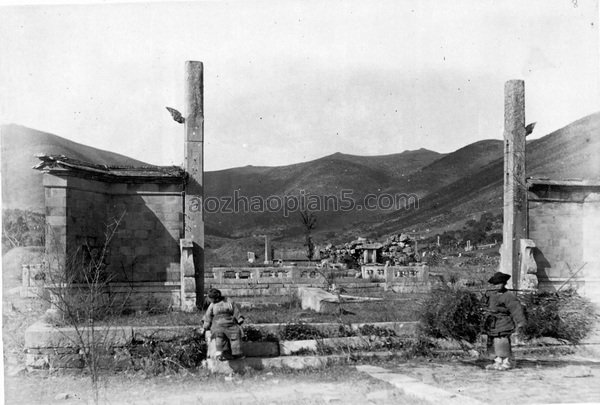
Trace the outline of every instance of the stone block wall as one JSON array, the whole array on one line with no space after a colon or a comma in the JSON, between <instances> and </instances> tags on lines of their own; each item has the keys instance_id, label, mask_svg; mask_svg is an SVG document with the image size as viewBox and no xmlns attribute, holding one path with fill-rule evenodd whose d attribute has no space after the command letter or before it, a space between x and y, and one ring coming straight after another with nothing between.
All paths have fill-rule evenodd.
<instances>
[{"instance_id":1,"label":"stone block wall","mask_svg":"<svg viewBox=\"0 0 600 405\"><path fill-rule=\"evenodd\" d=\"M46 259L51 270L55 270L64 269L66 264L67 232L67 179L54 176L49 176L45 175L43 179L45 202L46 226L45 245Z\"/></svg>"},{"instance_id":2,"label":"stone block wall","mask_svg":"<svg viewBox=\"0 0 600 405\"><path fill-rule=\"evenodd\" d=\"M132 296L136 302L146 298L152 301L169 301L175 306L178 297L180 280L180 258L179 241L183 234L183 185L176 179L166 182L108 182L81 177L44 174L46 204L46 249L51 267L56 270L69 268L68 262L75 257L85 257L84 251L103 248L108 233L115 229L105 260L111 282L126 285L136 285L138 290L145 283L152 288L143 288L149 297Z\"/></svg>"},{"instance_id":3,"label":"stone block wall","mask_svg":"<svg viewBox=\"0 0 600 405\"><path fill-rule=\"evenodd\" d=\"M109 205L110 217L121 218L121 223L115 235L110 259L111 265L118 276L118 281L151 282L179 282L179 240L183 235L183 205L181 193L175 185L137 184L128 184L126 190L114 190Z\"/></svg>"},{"instance_id":4,"label":"stone block wall","mask_svg":"<svg viewBox=\"0 0 600 405\"><path fill-rule=\"evenodd\" d=\"M74 178L70 178L67 183L66 193L67 233L67 247L66 251L67 259L74 263L73 267L68 265L66 270L78 271L77 267L91 253L96 255L100 254L104 245L105 232L110 220L107 216L107 204L110 197L107 192L108 185L101 182Z\"/></svg>"},{"instance_id":5,"label":"stone block wall","mask_svg":"<svg viewBox=\"0 0 600 405\"><path fill-rule=\"evenodd\" d=\"M594 301L600 303L600 191L600 186L538 187L530 191L528 206L528 237L535 242L534 257L537 268L537 275L540 289L554 290L566 284L574 287Z\"/></svg>"},{"instance_id":6,"label":"stone block wall","mask_svg":"<svg viewBox=\"0 0 600 405\"><path fill-rule=\"evenodd\" d=\"M362 278L371 280L384 281L388 283L427 283L429 278L429 267L425 265L413 266L385 266L371 264L373 265L365 265L361 266L361 270Z\"/></svg>"},{"instance_id":7,"label":"stone block wall","mask_svg":"<svg viewBox=\"0 0 600 405\"><path fill-rule=\"evenodd\" d=\"M539 283L545 283L551 278L558 281L570 277L570 271L575 271L581 266L583 258L583 227L582 204L574 202L559 202L539 201L529 203L529 238L535 241L536 247L534 251L534 257L538 268L537 272Z\"/></svg>"},{"instance_id":8,"label":"stone block wall","mask_svg":"<svg viewBox=\"0 0 600 405\"><path fill-rule=\"evenodd\" d=\"M586 265L582 271L586 281L584 289L584 293L596 303L600 303L600 192L596 192L588 195L584 201L583 210L583 261Z\"/></svg>"}]
</instances>

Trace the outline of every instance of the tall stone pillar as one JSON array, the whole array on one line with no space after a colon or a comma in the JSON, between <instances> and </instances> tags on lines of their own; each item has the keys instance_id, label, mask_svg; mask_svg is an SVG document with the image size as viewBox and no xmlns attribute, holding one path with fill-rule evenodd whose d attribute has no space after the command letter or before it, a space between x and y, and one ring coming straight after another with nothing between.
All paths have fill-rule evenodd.
<instances>
[{"instance_id":1,"label":"tall stone pillar","mask_svg":"<svg viewBox=\"0 0 600 405\"><path fill-rule=\"evenodd\" d=\"M272 259L273 261L272 254L271 243L269 235L264 235L264 243L265 249L264 260L264 264L272 264Z\"/></svg>"},{"instance_id":2,"label":"tall stone pillar","mask_svg":"<svg viewBox=\"0 0 600 405\"><path fill-rule=\"evenodd\" d=\"M505 83L504 94L504 188L504 205L503 240L500 271L511 275L508 287L518 289L520 277L520 240L527 237L527 195L525 157L526 134L525 125L525 101L524 80L511 80Z\"/></svg>"},{"instance_id":3,"label":"tall stone pillar","mask_svg":"<svg viewBox=\"0 0 600 405\"><path fill-rule=\"evenodd\" d=\"M191 61L186 61L185 66L186 83L185 94L185 108L184 112L185 124L185 141L184 164L187 175L187 179L185 187L184 212L185 245L194 266L189 266L182 276L182 307L188 309L192 306L201 307L204 301L204 230L203 207L203 126L204 117L203 112L203 62Z\"/></svg>"}]
</instances>

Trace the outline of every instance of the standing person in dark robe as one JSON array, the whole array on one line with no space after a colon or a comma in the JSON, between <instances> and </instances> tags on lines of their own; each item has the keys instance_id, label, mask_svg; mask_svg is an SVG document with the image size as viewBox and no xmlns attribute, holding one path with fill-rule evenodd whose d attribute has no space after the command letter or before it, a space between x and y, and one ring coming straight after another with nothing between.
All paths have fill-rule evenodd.
<instances>
[{"instance_id":1,"label":"standing person in dark robe","mask_svg":"<svg viewBox=\"0 0 600 405\"><path fill-rule=\"evenodd\" d=\"M488 353L495 355L494 363L488 366L487 369L502 370L507 370L514 367L514 359L512 358L511 343L511 334L520 332L525 325L526 320L523 308L516 296L506 289L506 285L511 276L502 272L497 272L487 281L495 287L486 293L484 298L487 305L484 326L484 332L488 337L487 341Z\"/></svg>"}]
</instances>

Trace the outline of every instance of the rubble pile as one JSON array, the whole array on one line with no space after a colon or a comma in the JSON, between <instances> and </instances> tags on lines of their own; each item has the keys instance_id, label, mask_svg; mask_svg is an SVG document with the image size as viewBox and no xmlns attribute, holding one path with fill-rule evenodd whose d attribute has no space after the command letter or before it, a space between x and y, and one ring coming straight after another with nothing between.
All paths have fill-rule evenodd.
<instances>
[{"instance_id":1,"label":"rubble pile","mask_svg":"<svg viewBox=\"0 0 600 405\"><path fill-rule=\"evenodd\" d=\"M376 263L384 264L389 262L389 265L407 265L410 263L419 261L419 256L416 249L416 240L404 233L400 233L387 238L383 243L376 242L360 237L350 242L336 246L330 243L319 251L320 256L323 260L322 264L328 263L328 265L343 264L349 267L357 267L364 264L364 255L365 250L376 251Z\"/></svg>"},{"instance_id":2,"label":"rubble pile","mask_svg":"<svg viewBox=\"0 0 600 405\"><path fill-rule=\"evenodd\" d=\"M385 262L389 260L391 265L406 265L412 262L418 262L419 258L416 251L416 240L411 238L406 234L399 234L393 236L386 241L383 246L383 250L382 254Z\"/></svg>"}]
</instances>

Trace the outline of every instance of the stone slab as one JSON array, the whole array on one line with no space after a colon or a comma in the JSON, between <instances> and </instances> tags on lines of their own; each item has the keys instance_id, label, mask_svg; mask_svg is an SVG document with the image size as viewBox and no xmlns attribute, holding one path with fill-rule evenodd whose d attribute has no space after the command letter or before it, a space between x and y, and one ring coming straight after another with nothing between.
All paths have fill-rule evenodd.
<instances>
[{"instance_id":1,"label":"stone slab","mask_svg":"<svg viewBox=\"0 0 600 405\"><path fill-rule=\"evenodd\" d=\"M350 348L354 349L363 348L367 348L372 344L367 337L356 336L354 337L348 337L332 338L304 340L290 341L279 341L279 347L280 355L285 356L294 355L303 352L317 352L319 348Z\"/></svg>"},{"instance_id":2,"label":"stone slab","mask_svg":"<svg viewBox=\"0 0 600 405\"><path fill-rule=\"evenodd\" d=\"M481 401L463 395L455 394L422 382L421 381L403 374L395 373L380 367L365 365L356 366L357 370L365 373L377 379L384 381L393 385L405 393L430 402L435 403L455 405L484 405Z\"/></svg>"},{"instance_id":3,"label":"stone slab","mask_svg":"<svg viewBox=\"0 0 600 405\"><path fill-rule=\"evenodd\" d=\"M81 345L81 337L91 332L90 327L83 327L77 332L73 327L57 327L38 321L25 330L25 348L44 348L67 347L77 347ZM95 328L95 333L102 333L106 339L112 341L114 346L123 346L131 341L133 334L133 329L128 326L114 326L107 329L100 327Z\"/></svg>"},{"instance_id":4,"label":"stone slab","mask_svg":"<svg viewBox=\"0 0 600 405\"><path fill-rule=\"evenodd\" d=\"M293 369L293 370L325 368L335 364L343 364L360 359L373 359L386 360L394 357L396 353L388 351L382 352L358 352L353 354L351 359L346 355L306 356L285 356L269 358L252 358L248 357L244 359L227 361L222 362L212 359L207 360L206 366L211 372L221 374L229 374L243 372L249 369L261 370L278 369Z\"/></svg>"},{"instance_id":5,"label":"stone slab","mask_svg":"<svg viewBox=\"0 0 600 405\"><path fill-rule=\"evenodd\" d=\"M341 362L338 358L333 358L330 356L287 356L285 357L263 358L247 358L238 360L224 361L223 362L212 359L207 359L207 367L211 372L219 374L227 374L240 373L250 369L260 370L271 369L287 369L300 370L310 368L316 369L320 368L324 368L336 362Z\"/></svg>"},{"instance_id":6,"label":"stone slab","mask_svg":"<svg viewBox=\"0 0 600 405\"><path fill-rule=\"evenodd\" d=\"M325 302L330 303L339 303L339 298L335 295L330 293L320 288L302 287L298 289L298 295L302 302L301 306L303 310L309 309L313 310L317 312L321 312L325 307L321 304Z\"/></svg>"},{"instance_id":7,"label":"stone slab","mask_svg":"<svg viewBox=\"0 0 600 405\"><path fill-rule=\"evenodd\" d=\"M242 342L242 351L245 356L249 358L262 358L275 357L280 355L280 348L278 342L247 342ZM210 335L207 335L208 340L209 338L207 349L207 358L211 359L215 358L216 347L215 340L208 337Z\"/></svg>"}]
</instances>

